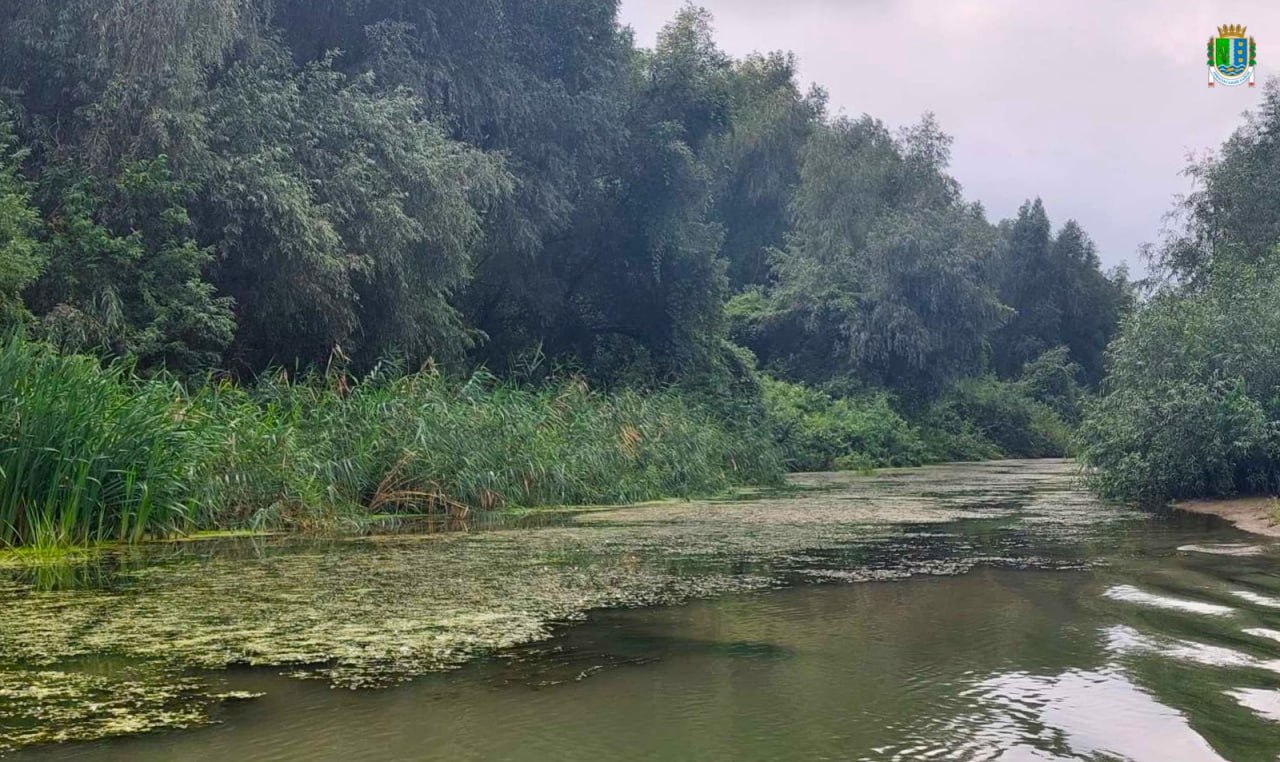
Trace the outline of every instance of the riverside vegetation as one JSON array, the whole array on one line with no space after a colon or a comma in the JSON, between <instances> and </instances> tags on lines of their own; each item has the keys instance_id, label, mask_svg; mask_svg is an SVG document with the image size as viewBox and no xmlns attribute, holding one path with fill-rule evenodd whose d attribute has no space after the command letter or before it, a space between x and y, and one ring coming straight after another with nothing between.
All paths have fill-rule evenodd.
<instances>
[{"instance_id":1,"label":"riverside vegetation","mask_svg":"<svg viewBox=\"0 0 1280 762\"><path fill-rule=\"evenodd\" d=\"M1280 82L1268 82L1260 105L1217 153L1189 167L1198 189L1180 202L1172 234L1151 252L1155 271L1149 299L1128 319L1110 351L1110 371L1102 397L1091 404L1082 429L1083 456L1094 468L1093 484L1106 496L1160 503L1168 499L1280 493L1280 299L1280 170Z\"/></svg>"},{"instance_id":2,"label":"riverside vegetation","mask_svg":"<svg viewBox=\"0 0 1280 762\"><path fill-rule=\"evenodd\" d=\"M38 545L127 540L212 528L334 528L390 515L643 500L778 483L784 470L891 467L942 460L1061 455L1105 371L1104 351L1135 298L1124 271L1105 273L1088 234L1070 220L1055 230L1041 201L1028 201L1014 219L993 223L947 172L950 139L931 116L896 132L873 118L828 114L825 92L799 86L794 57L776 52L733 59L715 45L709 13L684 8L648 50L637 46L612 2L313 0L0 0L0 331L0 543ZM1095 442L1089 456L1109 474L1108 456Z\"/></svg>"}]
</instances>

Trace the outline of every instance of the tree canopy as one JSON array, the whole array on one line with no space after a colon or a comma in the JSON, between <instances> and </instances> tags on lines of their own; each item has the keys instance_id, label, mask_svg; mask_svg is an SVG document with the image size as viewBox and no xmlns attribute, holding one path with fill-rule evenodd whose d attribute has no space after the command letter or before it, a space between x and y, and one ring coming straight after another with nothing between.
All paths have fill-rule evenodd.
<instances>
[{"instance_id":1,"label":"tree canopy","mask_svg":"<svg viewBox=\"0 0 1280 762\"><path fill-rule=\"evenodd\" d=\"M0 0L0 254L0 319L68 347L189 374L223 369L242 374L340 361L367 368L384 359L521 373L567 367L605 384L733 386L749 376L755 363L780 377L845 390L881 388L911 400L932 400L960 378L991 373L1013 380L1044 353L1064 347L1090 384L1102 377L1102 351L1130 300L1126 282L1103 274L1089 236L1073 221L1054 231L1039 200L1008 222L993 225L946 171L951 141L931 115L899 132L870 117L830 116L824 91L800 84L795 56L780 51L734 59L716 45L711 15L695 6L682 9L647 50L617 21L617 0L423 0L55 0L39 3ZM1261 127L1239 143L1270 143ZM1223 187L1188 203L1214 205Z\"/></svg>"}]
</instances>

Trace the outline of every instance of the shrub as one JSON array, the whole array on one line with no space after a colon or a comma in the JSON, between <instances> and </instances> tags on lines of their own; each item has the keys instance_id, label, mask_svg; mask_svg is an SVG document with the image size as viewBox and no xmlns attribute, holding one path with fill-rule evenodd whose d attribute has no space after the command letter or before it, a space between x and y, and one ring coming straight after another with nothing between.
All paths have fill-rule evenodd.
<instances>
[{"instance_id":1,"label":"shrub","mask_svg":"<svg viewBox=\"0 0 1280 762\"><path fill-rule=\"evenodd\" d=\"M836 467L855 470L886 466L918 465L924 461L924 448L917 430L906 422L891 406L887 394L877 393L854 397L834 398L820 391L801 385L764 377L762 381L769 428L792 470L813 471Z\"/></svg>"},{"instance_id":2,"label":"shrub","mask_svg":"<svg viewBox=\"0 0 1280 762\"><path fill-rule=\"evenodd\" d=\"M960 380L926 412L921 425L928 434L929 456L937 460L972 460L1005 457L1026 458L1061 457L1070 450L1071 430L1052 409L1031 397L1020 384L1001 381L992 376Z\"/></svg>"},{"instance_id":3,"label":"shrub","mask_svg":"<svg viewBox=\"0 0 1280 762\"><path fill-rule=\"evenodd\" d=\"M1249 396L1239 380L1202 383L1189 381L1163 385L1157 390L1122 389L1108 395L1091 408L1082 433L1087 461L1096 468L1090 476L1095 488L1108 497L1156 502L1171 498L1235 493L1238 489L1261 490L1268 486L1268 474L1274 475L1274 444L1263 407Z\"/></svg>"},{"instance_id":4,"label":"shrub","mask_svg":"<svg viewBox=\"0 0 1280 762\"><path fill-rule=\"evenodd\" d=\"M1109 352L1111 370L1104 396L1089 405L1082 430L1083 458L1091 467L1092 484L1107 497L1147 501L1280 490L1280 313L1274 302L1280 283L1280 266L1218 263L1203 286L1175 288L1160 294L1128 320Z\"/></svg>"},{"instance_id":5,"label":"shrub","mask_svg":"<svg viewBox=\"0 0 1280 762\"><path fill-rule=\"evenodd\" d=\"M1046 351L1036 359L1026 364L1017 383L1019 389L1032 399L1045 405L1055 412L1064 422L1074 426L1080 423L1087 393L1080 381L1081 367L1070 360L1070 350L1064 346Z\"/></svg>"}]
</instances>

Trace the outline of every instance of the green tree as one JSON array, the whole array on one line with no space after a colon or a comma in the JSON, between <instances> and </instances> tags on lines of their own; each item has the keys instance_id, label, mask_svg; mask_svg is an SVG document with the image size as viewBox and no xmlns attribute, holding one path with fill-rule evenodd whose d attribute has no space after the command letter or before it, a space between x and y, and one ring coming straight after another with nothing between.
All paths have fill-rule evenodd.
<instances>
[{"instance_id":1,"label":"green tree","mask_svg":"<svg viewBox=\"0 0 1280 762\"><path fill-rule=\"evenodd\" d=\"M223 66L230 57L254 46L264 20L265 4L260 0L54 0L32 3L19 0L0 0L0 89L20 94L28 134L38 137L57 158L72 161L93 171L112 172L122 162L174 151L167 141L190 126L191 106L203 92L210 72Z\"/></svg>"},{"instance_id":2,"label":"green tree","mask_svg":"<svg viewBox=\"0 0 1280 762\"><path fill-rule=\"evenodd\" d=\"M22 299L23 290L38 277L44 265L44 250L38 239L40 220L36 210L30 205L30 187L20 173L20 166L29 153L24 149L18 149L9 124L0 122L0 332L6 332L19 325L24 324L31 318Z\"/></svg>"},{"instance_id":3,"label":"green tree","mask_svg":"<svg viewBox=\"0 0 1280 762\"><path fill-rule=\"evenodd\" d=\"M499 159L449 139L438 127L420 117L419 101L407 93L379 93L367 78L351 79L320 62L295 73L279 66L237 67L209 94L201 118L219 126L188 152L187 171L200 185L194 214L200 230L218 253L210 275L221 291L236 299L238 325L233 354L236 365L253 369L273 363L321 363L336 349L369 362L386 353L398 353L418 362L428 356L457 357L470 344L470 334L450 299L468 277L485 207L510 190L511 182Z\"/></svg>"},{"instance_id":4,"label":"green tree","mask_svg":"<svg viewBox=\"0 0 1280 762\"><path fill-rule=\"evenodd\" d=\"M188 189L173 179L166 157L127 164L120 175L108 181L71 175L52 181L57 188L48 220L47 265L40 279L27 290L28 303L41 319L43 333L65 349L136 357L142 367L161 366L189 373L216 365L234 330L230 299L219 297L201 275L212 254L193 240L190 220L183 202Z\"/></svg>"},{"instance_id":5,"label":"green tree","mask_svg":"<svg viewBox=\"0 0 1280 762\"><path fill-rule=\"evenodd\" d=\"M993 365L1002 378L1018 378L1024 366L1057 346L1067 346L1072 360L1081 367L1086 384L1097 385L1104 373L1104 350L1118 328L1121 317L1131 307L1132 294L1123 280L1110 278L1102 272L1094 244L1079 224L1071 220L1055 236L1041 200L1025 202L1015 220L1004 225L1004 246L1000 257L993 261L993 278L997 284L1001 301L1014 310L1008 322L992 335Z\"/></svg>"},{"instance_id":6,"label":"green tree","mask_svg":"<svg viewBox=\"0 0 1280 762\"><path fill-rule=\"evenodd\" d=\"M721 255L727 261L730 284L736 290L769 284L771 278L769 250L782 246L790 226L790 205L800 178L801 155L805 144L824 118L826 94L817 87L804 94L797 81L797 62L794 55L775 53L766 56L754 55L733 63L730 79L731 126L712 151L709 162L714 174L715 217L726 233Z\"/></svg>"},{"instance_id":7,"label":"green tree","mask_svg":"<svg viewBox=\"0 0 1280 762\"><path fill-rule=\"evenodd\" d=\"M1110 350L1111 362L1105 395L1090 406L1082 432L1085 459L1096 469L1094 480L1100 491L1115 497L1153 500L1280 489L1280 328L1280 310L1275 309L1275 295L1280 285L1280 270L1275 263L1258 265L1226 261L1215 263L1195 289L1165 288L1129 320Z\"/></svg>"},{"instance_id":8,"label":"green tree","mask_svg":"<svg viewBox=\"0 0 1280 762\"><path fill-rule=\"evenodd\" d=\"M471 351L476 361L503 370L513 358L541 351L561 359L573 349L563 342L573 325L566 302L581 297L587 266L578 262L595 256L593 237L580 226L597 227L596 214L606 214L620 192L619 168L627 155L625 119L632 91L630 76L633 53L630 38L616 24L616 2L593 0L426 0L414 4L388 0L290 0L279 4L277 19L297 60L321 60L334 49L344 52L333 64L350 75L373 73L381 87L408 87L418 98L426 115L444 126L452 137L488 152L502 152L514 181L513 192L493 201L483 219L483 238L472 254L472 273L454 302L483 340Z\"/></svg>"},{"instance_id":9,"label":"green tree","mask_svg":"<svg viewBox=\"0 0 1280 762\"><path fill-rule=\"evenodd\" d=\"M793 202L794 225L786 247L773 258L777 284L737 332L767 363L794 377L822 383L843 376L910 392L914 396L930 396L958 376L980 369L985 337L1002 320L1002 309L981 275L998 242L980 209L960 202L957 183L945 174L948 140L929 118L897 140L878 122L865 118L859 121L839 120L815 134L805 151L800 183ZM734 313L742 316L741 297Z\"/></svg>"},{"instance_id":10,"label":"green tree","mask_svg":"<svg viewBox=\"0 0 1280 762\"><path fill-rule=\"evenodd\" d=\"M1260 105L1246 116L1245 123L1224 143L1219 152L1192 163L1185 172L1196 182L1196 190L1183 198L1171 216L1180 225L1153 253L1157 274L1200 285L1210 276L1215 260L1222 259L1251 263L1270 259L1280 238L1280 199L1273 190L1280 181L1280 80L1272 79L1265 84Z\"/></svg>"}]
</instances>

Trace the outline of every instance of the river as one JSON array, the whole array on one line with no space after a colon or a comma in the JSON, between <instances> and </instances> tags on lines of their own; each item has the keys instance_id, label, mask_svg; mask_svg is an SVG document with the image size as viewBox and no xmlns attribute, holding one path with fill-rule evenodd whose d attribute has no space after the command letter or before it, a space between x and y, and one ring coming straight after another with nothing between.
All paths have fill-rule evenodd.
<instances>
[{"instance_id":1,"label":"river","mask_svg":"<svg viewBox=\"0 0 1280 762\"><path fill-rule=\"evenodd\" d=\"M324 541L275 538L155 546L88 560L71 568L10 568L0 583L0 748L16 759L51 760L816 760L1276 760L1280 745L1280 551L1215 519L1102 505L1083 491L1069 461L972 464L879 473L802 475L790 491L728 501L669 503L507 520L446 531Z\"/></svg>"}]
</instances>

